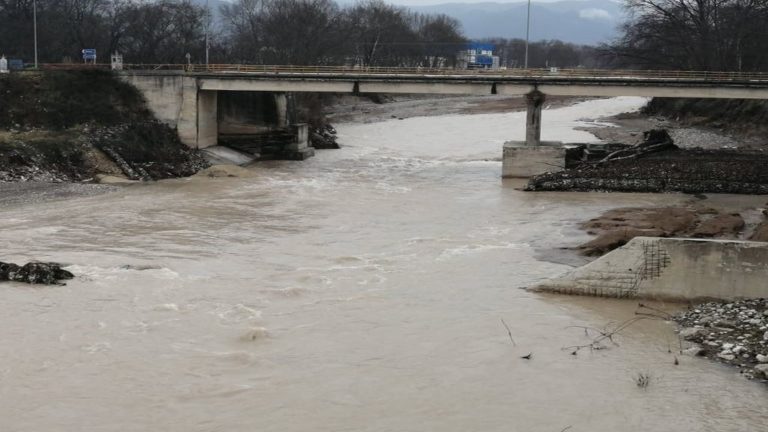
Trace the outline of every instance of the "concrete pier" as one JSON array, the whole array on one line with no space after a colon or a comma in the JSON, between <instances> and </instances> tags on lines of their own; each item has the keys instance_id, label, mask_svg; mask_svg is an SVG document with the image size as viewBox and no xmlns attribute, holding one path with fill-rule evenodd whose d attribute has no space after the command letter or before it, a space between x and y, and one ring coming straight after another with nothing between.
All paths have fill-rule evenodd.
<instances>
[{"instance_id":1,"label":"concrete pier","mask_svg":"<svg viewBox=\"0 0 768 432\"><path fill-rule=\"evenodd\" d=\"M526 95L527 108L526 123L526 144L529 146L537 146L541 144L542 107L545 101L545 95L536 90Z\"/></svg>"},{"instance_id":2,"label":"concrete pier","mask_svg":"<svg viewBox=\"0 0 768 432\"><path fill-rule=\"evenodd\" d=\"M504 143L503 147L502 170L502 178L526 178L546 172L558 171L564 169L566 160L566 148L562 142L552 141L541 142L536 146L530 146L527 142L519 141L511 141Z\"/></svg>"}]
</instances>

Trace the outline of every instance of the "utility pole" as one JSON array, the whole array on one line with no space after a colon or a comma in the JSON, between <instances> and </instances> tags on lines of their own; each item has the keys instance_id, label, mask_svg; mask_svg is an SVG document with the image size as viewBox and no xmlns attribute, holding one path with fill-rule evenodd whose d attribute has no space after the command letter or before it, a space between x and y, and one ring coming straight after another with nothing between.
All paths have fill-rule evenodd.
<instances>
[{"instance_id":1,"label":"utility pole","mask_svg":"<svg viewBox=\"0 0 768 432\"><path fill-rule=\"evenodd\" d=\"M530 23L531 1L532 0L528 0L527 13L526 37L525 50L524 69L528 69L529 45Z\"/></svg>"},{"instance_id":2,"label":"utility pole","mask_svg":"<svg viewBox=\"0 0 768 432\"><path fill-rule=\"evenodd\" d=\"M37 23L37 15L36 0L33 0L33 17L34 39L34 59L35 69L39 68L38 67L38 46Z\"/></svg>"}]
</instances>

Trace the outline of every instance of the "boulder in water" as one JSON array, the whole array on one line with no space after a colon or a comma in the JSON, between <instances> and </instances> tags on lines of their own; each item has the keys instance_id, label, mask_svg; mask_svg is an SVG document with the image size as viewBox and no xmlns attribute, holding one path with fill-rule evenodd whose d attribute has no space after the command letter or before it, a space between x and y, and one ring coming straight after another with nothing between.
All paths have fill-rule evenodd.
<instances>
[{"instance_id":1,"label":"boulder in water","mask_svg":"<svg viewBox=\"0 0 768 432\"><path fill-rule=\"evenodd\" d=\"M22 266L12 263L8 263L0 262L0 281L7 281L24 282L32 284L60 284L62 280L75 278L71 272L62 269L60 264L54 263L32 262L26 264Z\"/></svg>"}]
</instances>

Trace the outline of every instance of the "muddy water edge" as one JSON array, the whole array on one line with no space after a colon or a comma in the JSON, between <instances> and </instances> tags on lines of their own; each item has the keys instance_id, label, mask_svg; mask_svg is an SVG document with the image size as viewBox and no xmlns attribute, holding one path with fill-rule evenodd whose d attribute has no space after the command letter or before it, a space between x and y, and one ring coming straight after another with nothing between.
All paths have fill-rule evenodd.
<instances>
[{"instance_id":1,"label":"muddy water edge","mask_svg":"<svg viewBox=\"0 0 768 432\"><path fill-rule=\"evenodd\" d=\"M598 431L727 431L762 430L768 422L765 386L742 379L734 369L676 354L677 340L672 323L646 319L627 328L607 350L562 349L591 341L578 326L601 327L634 317L635 302L533 294L519 288L566 270L573 256L557 248L588 239L577 224L613 207L676 205L689 198L678 194L522 193L518 182L500 181L500 142L522 136L523 113L414 117L410 119L338 126L342 150L324 151L304 162L262 162L251 167L247 178L195 178L161 181L65 199L8 202L1 208L0 239L6 261L37 259L65 262L78 277L63 287L0 286L0 417L3 430L198 431L342 431L465 430ZM643 100L619 98L586 102L545 112L544 139L589 139L582 118L639 107ZM650 377L646 388L636 385L639 375ZM680 305L657 304L670 312ZM512 342L501 320L510 327Z\"/></svg>"}]
</instances>

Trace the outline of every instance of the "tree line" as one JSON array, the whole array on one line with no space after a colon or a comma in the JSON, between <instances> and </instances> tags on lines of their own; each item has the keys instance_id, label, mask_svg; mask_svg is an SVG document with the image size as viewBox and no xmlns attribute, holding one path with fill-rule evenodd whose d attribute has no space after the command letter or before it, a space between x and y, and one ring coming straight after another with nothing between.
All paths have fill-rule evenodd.
<instances>
[{"instance_id":1,"label":"tree line","mask_svg":"<svg viewBox=\"0 0 768 432\"><path fill-rule=\"evenodd\" d=\"M599 68L609 66L610 62L606 60L598 48L593 46L573 44L557 40L543 40L529 43L528 52L528 64L530 68L548 68L552 67L565 68ZM494 53L500 57L500 65L509 68L519 68L524 66L525 52L525 39L485 38L482 42L494 44L496 48Z\"/></svg>"},{"instance_id":2,"label":"tree line","mask_svg":"<svg viewBox=\"0 0 768 432\"><path fill-rule=\"evenodd\" d=\"M187 0L37 0L37 13L39 58L41 62L79 61L81 48L95 48L104 59L109 53L120 52L128 63L185 63L187 53L195 63L204 62L207 42L212 62L264 64L321 65L356 64L370 66L453 66L456 52L466 41L458 21L445 15L425 15L387 4L380 0L369 0L343 9L332 0L240 0L221 6L217 22L212 22L211 13L198 2ZM33 57L33 0L0 0L0 49L5 55L30 61Z\"/></svg>"},{"instance_id":3,"label":"tree line","mask_svg":"<svg viewBox=\"0 0 768 432\"><path fill-rule=\"evenodd\" d=\"M204 62L207 42L211 62L261 64L389 66L410 67L453 67L458 53L468 41L456 19L440 14L421 14L377 0L366 0L343 8L332 0L238 0L220 6L215 22L199 0L37 0L39 62L81 61L80 52L82 48L96 48L102 63L110 53L120 52L127 63L185 63L187 53L195 64ZM33 0L0 0L0 49L6 56L33 61ZM540 41L530 45L530 63L531 67L594 65L593 49L555 41ZM484 41L496 43L502 66L522 67L525 43L520 40L493 39Z\"/></svg>"},{"instance_id":4,"label":"tree line","mask_svg":"<svg viewBox=\"0 0 768 432\"><path fill-rule=\"evenodd\" d=\"M187 52L198 56L204 49L206 11L188 1L159 1L150 3L136 0L37 0L37 27L39 58L41 62L79 61L81 48L95 48L103 61L113 52L125 53L127 57L141 61L183 63ZM0 48L6 56L20 58L30 62L33 58L34 43L33 20L33 0L0 0Z\"/></svg>"},{"instance_id":5,"label":"tree line","mask_svg":"<svg viewBox=\"0 0 768 432\"><path fill-rule=\"evenodd\" d=\"M39 58L41 62L80 61L80 49L96 48L104 62L109 53L120 52L128 63L184 63L188 53L194 63L204 63L207 42L211 62L261 64L393 66L406 67L450 67L456 65L456 53L465 46L467 39L456 19L440 14L421 14L377 0L365 0L343 8L333 0L236 0L220 7L215 22L199 0L37 0ZM628 15L618 38L599 47L576 45L558 41L537 41L529 44L529 67L610 67L658 69L745 71L765 70L768 65L768 0L624 0ZM30 62L33 58L33 0L0 0L0 54ZM482 41L494 43L502 65L509 68L522 67L525 49L524 40L493 38Z\"/></svg>"}]
</instances>

